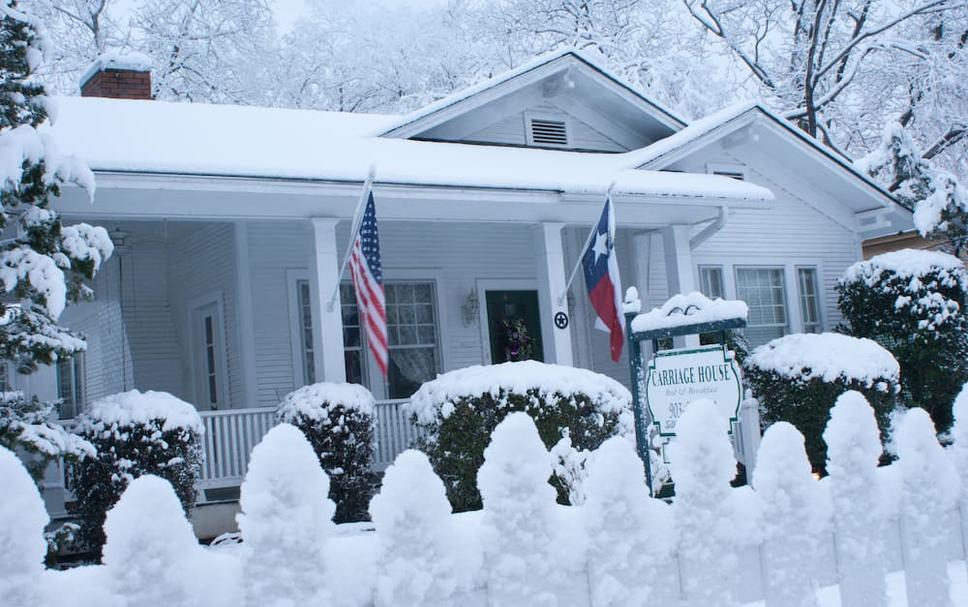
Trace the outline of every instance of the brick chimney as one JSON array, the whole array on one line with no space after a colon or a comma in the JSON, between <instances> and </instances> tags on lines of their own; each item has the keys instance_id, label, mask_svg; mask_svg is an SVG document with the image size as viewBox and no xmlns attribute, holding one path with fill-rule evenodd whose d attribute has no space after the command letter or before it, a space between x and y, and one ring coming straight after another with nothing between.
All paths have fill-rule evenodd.
<instances>
[{"instance_id":1,"label":"brick chimney","mask_svg":"<svg viewBox=\"0 0 968 607\"><path fill-rule=\"evenodd\" d=\"M141 53L125 54L114 51L108 51L98 57L80 79L81 96L125 99L152 100L151 85L151 59Z\"/></svg>"}]
</instances>

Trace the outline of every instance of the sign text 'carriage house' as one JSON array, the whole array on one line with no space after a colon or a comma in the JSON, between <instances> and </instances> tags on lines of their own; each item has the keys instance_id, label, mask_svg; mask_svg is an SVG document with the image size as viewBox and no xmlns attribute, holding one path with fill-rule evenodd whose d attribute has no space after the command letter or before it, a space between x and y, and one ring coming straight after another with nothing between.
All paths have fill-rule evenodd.
<instances>
[{"instance_id":1,"label":"sign text 'carriage house'","mask_svg":"<svg viewBox=\"0 0 968 607\"><path fill-rule=\"evenodd\" d=\"M700 291L710 297L744 301L750 307L745 335L753 346L789 332L820 332L838 323L833 284L846 267L861 257L861 241L911 226L910 214L850 165L757 103L736 106L689 123L632 88L579 52L550 54L404 116L392 116L152 101L146 73L125 89L106 85L119 66L101 65L87 73L83 97L61 98L54 133L62 150L86 159L98 178L96 201L69 189L55 206L67 219L104 225L118 247L96 280L96 300L70 307L61 322L90 337L86 354L12 383L43 398L63 398L61 415L68 420L94 398L130 389L167 391L197 406L220 453L207 459L200 493L202 505L232 496L245 470L249 450L272 422L272 409L288 391L310 382L348 380L366 385L378 399L378 462L383 467L405 444L410 431L398 404L437 373L474 364L503 362L508 354L505 325L527 332L535 359L593 369L628 383L627 348L618 363L611 360L608 335L592 329L592 312L578 280L562 298L568 276L610 186L617 220L616 248L624 284L638 286L646 311L677 293ZM378 199L389 344L388 376L379 373L361 334L352 286L336 280L361 184L375 166L374 196ZM45 484L50 512L63 511L63 487L53 473ZM730 363L711 362L710 373L730 373ZM677 378L676 361L659 361ZM325 305L338 289L339 306Z\"/></svg>"}]
</instances>

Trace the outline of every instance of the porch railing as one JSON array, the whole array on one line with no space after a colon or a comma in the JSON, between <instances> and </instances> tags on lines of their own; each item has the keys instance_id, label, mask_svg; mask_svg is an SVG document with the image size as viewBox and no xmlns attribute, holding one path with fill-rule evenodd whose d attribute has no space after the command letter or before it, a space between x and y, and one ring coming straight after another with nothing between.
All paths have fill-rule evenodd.
<instances>
[{"instance_id":1,"label":"porch railing","mask_svg":"<svg viewBox=\"0 0 968 607\"><path fill-rule=\"evenodd\" d=\"M234 409L200 412L205 428L203 444L204 459L200 481L203 488L238 485L245 476L251 451L275 424L275 408ZM386 468L400 452L408 448L419 435L418 431L408 420L401 409L405 399L377 402L375 410L374 445L374 469L380 471Z\"/></svg>"}]
</instances>

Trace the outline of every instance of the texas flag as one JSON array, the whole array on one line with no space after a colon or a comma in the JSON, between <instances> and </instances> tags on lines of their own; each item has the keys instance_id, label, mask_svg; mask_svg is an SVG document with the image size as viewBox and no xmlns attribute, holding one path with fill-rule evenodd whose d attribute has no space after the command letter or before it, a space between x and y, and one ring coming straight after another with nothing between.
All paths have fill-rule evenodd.
<instances>
[{"instance_id":1,"label":"texas flag","mask_svg":"<svg viewBox=\"0 0 968 607\"><path fill-rule=\"evenodd\" d=\"M620 298L622 290L617 260L614 249L616 226L612 203L610 197L606 199L602 214L588 241L582 260L586 288L592 305L597 315L596 327L610 333L610 350L613 361L618 361L624 342L624 327L620 312L622 308Z\"/></svg>"}]
</instances>

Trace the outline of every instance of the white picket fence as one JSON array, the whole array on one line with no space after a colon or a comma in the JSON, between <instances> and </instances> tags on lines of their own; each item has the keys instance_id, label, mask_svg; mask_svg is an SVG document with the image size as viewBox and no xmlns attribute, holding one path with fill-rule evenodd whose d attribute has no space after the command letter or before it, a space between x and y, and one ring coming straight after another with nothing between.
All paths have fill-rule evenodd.
<instances>
[{"instance_id":1,"label":"white picket fence","mask_svg":"<svg viewBox=\"0 0 968 607\"><path fill-rule=\"evenodd\" d=\"M265 408L231 409L199 412L204 424L203 453L204 457L199 484L200 488L237 486L244 478L252 449L276 423L274 406ZM419 435L419 431L407 418L402 409L406 399L380 401L376 402L374 426L374 470L383 471L400 452L410 447Z\"/></svg>"}]
</instances>

